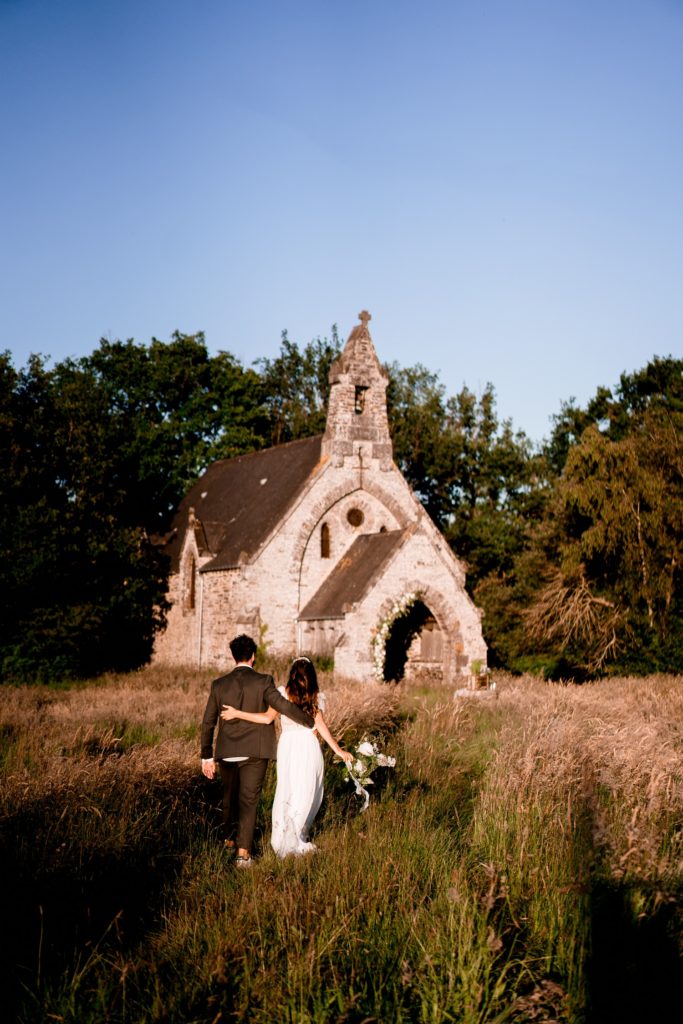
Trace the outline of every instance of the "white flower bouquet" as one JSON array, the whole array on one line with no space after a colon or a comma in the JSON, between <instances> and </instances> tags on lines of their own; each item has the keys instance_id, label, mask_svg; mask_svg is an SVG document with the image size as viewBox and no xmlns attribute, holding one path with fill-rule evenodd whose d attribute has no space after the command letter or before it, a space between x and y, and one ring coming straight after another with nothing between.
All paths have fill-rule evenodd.
<instances>
[{"instance_id":1,"label":"white flower bouquet","mask_svg":"<svg viewBox=\"0 0 683 1024\"><path fill-rule=\"evenodd\" d=\"M355 749L355 758L353 763L345 766L345 778L354 784L356 793L364 797L363 811L367 808L369 801L369 794L365 787L373 784L372 774L376 768L381 767L393 768L396 764L396 759L381 752L376 744L365 738Z\"/></svg>"}]
</instances>

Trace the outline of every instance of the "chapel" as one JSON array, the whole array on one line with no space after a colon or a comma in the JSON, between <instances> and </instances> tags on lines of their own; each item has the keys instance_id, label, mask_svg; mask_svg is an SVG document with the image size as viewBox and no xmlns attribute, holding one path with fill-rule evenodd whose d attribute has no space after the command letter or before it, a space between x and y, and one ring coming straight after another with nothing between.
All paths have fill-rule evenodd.
<instances>
[{"instance_id":1,"label":"chapel","mask_svg":"<svg viewBox=\"0 0 683 1024\"><path fill-rule=\"evenodd\" d=\"M155 662L224 668L232 665L228 643L238 633L247 632L270 653L288 657L301 654L333 662L335 676L366 682L426 676L461 686L487 660L479 613L465 589L465 570L408 485L393 460L386 401L387 376L378 359L369 330L370 313L361 312L340 357L330 369L330 393L325 433L212 464L187 494L176 513L167 547L171 562L166 630L156 638Z\"/></svg>"}]
</instances>

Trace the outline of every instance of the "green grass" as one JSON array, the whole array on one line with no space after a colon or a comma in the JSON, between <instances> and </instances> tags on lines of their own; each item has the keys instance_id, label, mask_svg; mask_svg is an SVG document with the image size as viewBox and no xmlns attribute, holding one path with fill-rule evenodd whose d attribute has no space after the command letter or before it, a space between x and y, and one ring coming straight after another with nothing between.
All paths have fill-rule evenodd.
<instances>
[{"instance_id":1,"label":"green grass","mask_svg":"<svg viewBox=\"0 0 683 1024\"><path fill-rule=\"evenodd\" d=\"M490 715L479 714L476 723L463 723L466 735L453 737L419 717L394 739L402 770L392 776L365 815L333 779L317 839L321 852L309 859L281 863L267 850L249 874L236 876L221 858L214 837L198 831L184 839L182 871L162 897L163 917L139 946L124 953L108 933L79 966L42 990L34 1011L72 1021L121 1020L249 1020L254 1022L335 1020L482 1021L501 1008L530 973L503 949L496 934L501 910L480 867L463 860L465 822L471 815L472 787L480 777L493 726ZM438 706L431 716L452 717ZM150 992L159 996L150 1006Z\"/></svg>"},{"instance_id":2,"label":"green grass","mask_svg":"<svg viewBox=\"0 0 683 1024\"><path fill-rule=\"evenodd\" d=\"M681 929L680 805L675 794L675 752L637 786L628 761L620 763L609 727L644 737L639 721L655 722L655 706L643 711L641 694L603 704L603 694L514 685L499 698L454 702L443 688L404 696L403 707L374 730L385 750L397 756L397 769L380 773L365 815L338 767L327 761L326 798L317 822L315 855L279 862L268 847L268 814L276 773L269 773L258 821L258 858L251 872L237 873L223 857L218 829L220 787L198 776L196 761L155 761L155 730L94 718L93 737L128 736L125 750L67 748L73 767L48 791L6 804L2 836L3 874L17 883L4 915L14 939L14 1005L18 1021L141 1024L227 1024L232 1021L351 1024L397 1022L487 1024L627 1022L646 1019L648 1008L662 1021L679 1002L675 979ZM677 693L664 687L660 730L669 737L680 716ZM196 724L171 724L171 735L196 745ZM362 724L348 729L347 741L367 730ZM653 750L663 743L653 731Z\"/></svg>"}]
</instances>

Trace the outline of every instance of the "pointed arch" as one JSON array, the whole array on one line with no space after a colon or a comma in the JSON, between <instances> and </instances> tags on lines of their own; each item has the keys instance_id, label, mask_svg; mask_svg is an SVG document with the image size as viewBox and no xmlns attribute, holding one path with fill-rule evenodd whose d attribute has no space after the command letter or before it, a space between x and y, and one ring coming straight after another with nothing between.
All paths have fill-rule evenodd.
<instances>
[{"instance_id":1,"label":"pointed arch","mask_svg":"<svg viewBox=\"0 0 683 1024\"><path fill-rule=\"evenodd\" d=\"M390 629L388 637L399 650L391 656L395 659L387 667L387 671L396 671L396 663L403 674L410 646L418 638L420 642L420 655L422 651L422 630L429 624L431 630L438 632L438 640L434 639L430 653L433 657L425 660L431 661L433 665L440 662L442 678L446 680L461 671L465 662L462 625L456 610L446 596L437 588L418 579L406 581L406 592L415 594L415 612L406 622L397 627L395 637ZM391 610L396 602L396 598L387 598L380 607L380 623L391 615ZM434 657L440 647L440 657Z\"/></svg>"},{"instance_id":2,"label":"pointed arch","mask_svg":"<svg viewBox=\"0 0 683 1024\"><path fill-rule=\"evenodd\" d=\"M183 609L186 611L194 611L196 604L196 576L197 564L194 552L191 550L187 552L184 560L183 585Z\"/></svg>"}]
</instances>

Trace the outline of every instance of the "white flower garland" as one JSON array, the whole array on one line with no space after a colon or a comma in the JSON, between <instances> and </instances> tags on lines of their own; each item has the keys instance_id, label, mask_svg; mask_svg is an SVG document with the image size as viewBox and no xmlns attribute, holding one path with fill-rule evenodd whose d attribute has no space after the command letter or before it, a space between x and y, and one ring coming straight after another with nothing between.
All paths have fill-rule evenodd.
<instances>
[{"instance_id":1,"label":"white flower garland","mask_svg":"<svg viewBox=\"0 0 683 1024\"><path fill-rule=\"evenodd\" d=\"M386 642L394 622L406 614L409 610L420 598L419 592L410 592L395 602L386 616L381 620L373 634L371 643L372 651L373 674L378 682L384 682L384 673L386 654Z\"/></svg>"}]
</instances>

